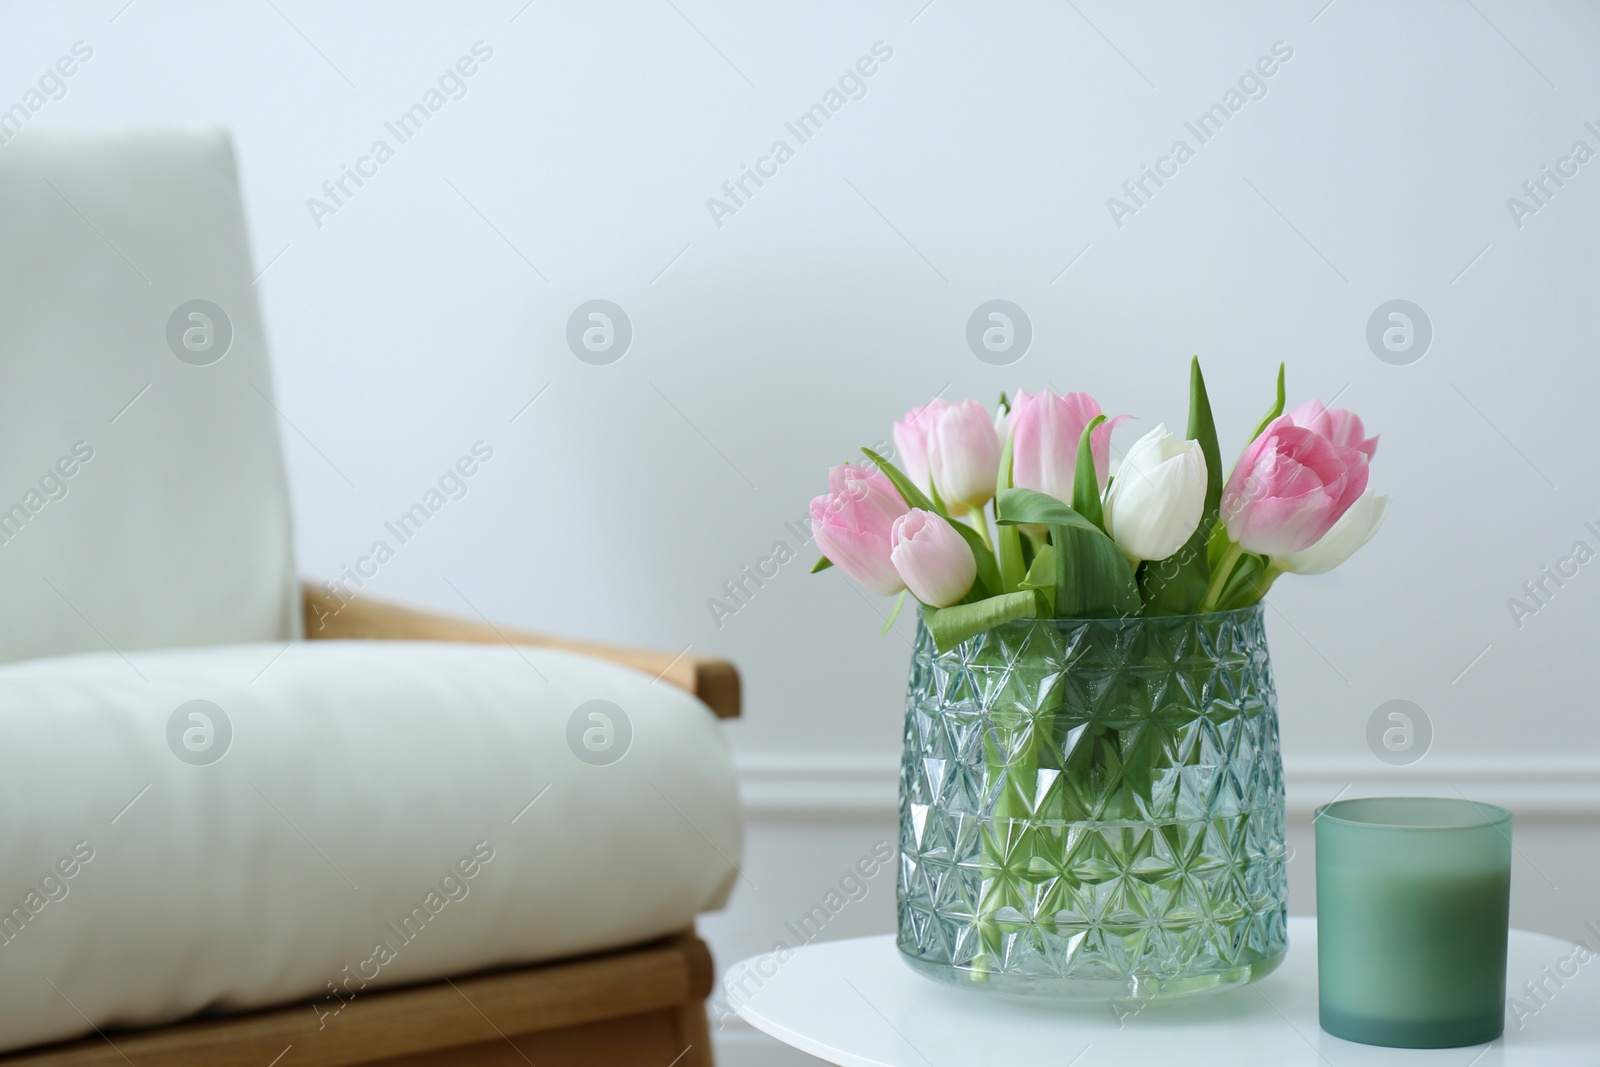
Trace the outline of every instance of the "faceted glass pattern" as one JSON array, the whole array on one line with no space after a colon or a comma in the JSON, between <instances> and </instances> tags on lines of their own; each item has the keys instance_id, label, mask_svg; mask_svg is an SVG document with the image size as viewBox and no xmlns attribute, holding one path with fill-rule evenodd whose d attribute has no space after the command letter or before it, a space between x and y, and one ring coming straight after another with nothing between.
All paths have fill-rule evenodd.
<instances>
[{"instance_id":1,"label":"faceted glass pattern","mask_svg":"<svg viewBox=\"0 0 1600 1067\"><path fill-rule=\"evenodd\" d=\"M1022 996L1147 1000L1226 988L1257 979L1275 968L1287 950L1284 792L1275 697L1261 606L1205 615L1092 620L1020 620L1000 625L943 654L919 627L908 689L900 794L899 947L912 966L936 979Z\"/></svg>"}]
</instances>

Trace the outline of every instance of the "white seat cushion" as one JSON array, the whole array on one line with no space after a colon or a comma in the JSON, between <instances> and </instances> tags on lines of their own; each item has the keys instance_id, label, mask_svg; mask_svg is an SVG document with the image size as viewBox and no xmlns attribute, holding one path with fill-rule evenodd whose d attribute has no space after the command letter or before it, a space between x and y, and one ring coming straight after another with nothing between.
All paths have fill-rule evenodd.
<instances>
[{"instance_id":1,"label":"white seat cushion","mask_svg":"<svg viewBox=\"0 0 1600 1067\"><path fill-rule=\"evenodd\" d=\"M664 682L600 661L548 650L401 642L304 642L67 656L0 666L0 989L0 1050L70 1037L95 1027L156 1024L207 1008L240 1009L302 999L321 1014L378 987L625 945L684 928L700 910L720 906L736 874L742 831L734 775L720 728L704 705ZM620 707L632 732L615 720L608 751L605 721L572 714L595 699ZM195 700L212 702L227 720L199 705L212 724L174 711Z\"/></svg>"}]
</instances>

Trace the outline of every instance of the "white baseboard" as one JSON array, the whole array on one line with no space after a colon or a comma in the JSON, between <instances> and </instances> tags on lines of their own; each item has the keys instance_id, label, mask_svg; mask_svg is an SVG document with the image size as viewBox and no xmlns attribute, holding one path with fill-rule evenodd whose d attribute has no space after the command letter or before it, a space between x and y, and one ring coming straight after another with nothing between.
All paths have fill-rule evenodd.
<instances>
[{"instance_id":1,"label":"white baseboard","mask_svg":"<svg viewBox=\"0 0 1600 1067\"><path fill-rule=\"evenodd\" d=\"M898 807L899 754L770 753L735 754L735 763L745 815L753 821L829 822L896 819Z\"/></svg>"},{"instance_id":2,"label":"white baseboard","mask_svg":"<svg viewBox=\"0 0 1600 1067\"><path fill-rule=\"evenodd\" d=\"M1370 758L1326 757L1286 761L1285 773L1290 815L1309 817L1315 807L1339 796L1422 795L1469 798L1508 807L1521 821L1550 822L1570 821L1593 822L1600 820L1600 759L1523 755L1499 757L1446 758L1430 756L1410 767L1389 767Z\"/></svg>"},{"instance_id":3,"label":"white baseboard","mask_svg":"<svg viewBox=\"0 0 1600 1067\"><path fill-rule=\"evenodd\" d=\"M1522 819L1540 821L1600 821L1600 759L1587 757L1525 756L1450 758L1429 756L1409 767L1389 767L1366 755L1351 754L1285 761L1287 795L1290 818L1308 818L1316 806L1342 796L1411 795L1463 796L1508 807ZM735 758L745 812L750 821L827 823L893 819L897 816L899 754L745 752Z\"/></svg>"}]
</instances>

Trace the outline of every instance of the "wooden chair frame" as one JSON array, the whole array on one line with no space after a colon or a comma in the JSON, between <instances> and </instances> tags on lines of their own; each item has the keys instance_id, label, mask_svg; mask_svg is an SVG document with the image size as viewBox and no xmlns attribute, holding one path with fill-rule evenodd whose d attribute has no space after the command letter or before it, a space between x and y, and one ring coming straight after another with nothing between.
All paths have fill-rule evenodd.
<instances>
[{"instance_id":1,"label":"wooden chair frame","mask_svg":"<svg viewBox=\"0 0 1600 1067\"><path fill-rule=\"evenodd\" d=\"M152 1029L121 1031L0 1056L0 1067L126 1067L422 1067L447 1064L465 1067L583 1067L638 1064L642 1067L713 1067L704 1001L712 989L713 969L709 951L692 928L654 942L573 959L365 994L352 999L334 1016L320 1016L304 1003L230 1016L206 1016ZM433 640L559 648L624 664L697 695L718 717L736 717L740 711L740 679L733 664L713 658L630 649L544 636L420 611L362 598L347 602L307 584L302 593L308 639Z\"/></svg>"}]
</instances>

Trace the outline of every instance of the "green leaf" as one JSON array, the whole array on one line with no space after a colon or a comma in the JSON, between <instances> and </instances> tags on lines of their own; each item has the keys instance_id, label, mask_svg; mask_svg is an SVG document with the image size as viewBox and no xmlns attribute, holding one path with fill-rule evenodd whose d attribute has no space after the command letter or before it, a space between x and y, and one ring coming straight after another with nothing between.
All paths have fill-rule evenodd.
<instances>
[{"instance_id":1,"label":"green leaf","mask_svg":"<svg viewBox=\"0 0 1600 1067\"><path fill-rule=\"evenodd\" d=\"M1152 779L1156 771L1155 765L1161 754L1160 731L1153 718L1133 730L1131 738L1125 730L1120 738L1122 753L1122 776L1129 790L1136 796L1148 798L1152 792Z\"/></svg>"},{"instance_id":2,"label":"green leaf","mask_svg":"<svg viewBox=\"0 0 1600 1067\"><path fill-rule=\"evenodd\" d=\"M1215 610L1221 611L1243 606L1243 600L1251 597L1255 583L1264 573L1265 565L1262 557L1254 553L1243 552L1239 556L1219 596Z\"/></svg>"},{"instance_id":3,"label":"green leaf","mask_svg":"<svg viewBox=\"0 0 1600 1067\"><path fill-rule=\"evenodd\" d=\"M1058 525L1078 528L1105 536L1103 532L1070 506L1046 494L1023 488L1009 488L996 497L997 522L1004 525L1016 525L1030 523L1054 526Z\"/></svg>"},{"instance_id":4,"label":"green leaf","mask_svg":"<svg viewBox=\"0 0 1600 1067\"><path fill-rule=\"evenodd\" d=\"M1192 537L1179 551L1166 559L1145 561L1139 567L1137 578L1140 595L1147 615L1180 615L1197 613L1208 589L1210 569L1206 562L1202 545L1197 537Z\"/></svg>"},{"instance_id":5,"label":"green leaf","mask_svg":"<svg viewBox=\"0 0 1600 1067\"><path fill-rule=\"evenodd\" d=\"M1104 533L1104 522L1100 490L1091 444L1092 433L1098 426L1106 421L1105 415L1097 415L1086 425L1080 436L1075 464L1072 507Z\"/></svg>"},{"instance_id":6,"label":"green leaf","mask_svg":"<svg viewBox=\"0 0 1600 1067\"><path fill-rule=\"evenodd\" d=\"M995 556L978 531L964 522L957 520L948 520L972 550L977 564L977 574L972 588L966 598L967 603L983 599L1000 592L1000 578Z\"/></svg>"},{"instance_id":7,"label":"green leaf","mask_svg":"<svg viewBox=\"0 0 1600 1067\"><path fill-rule=\"evenodd\" d=\"M1254 441L1265 429L1271 422L1282 414L1285 406L1286 395L1285 390L1285 364L1280 362L1277 378L1275 402L1250 436L1249 441Z\"/></svg>"},{"instance_id":8,"label":"green leaf","mask_svg":"<svg viewBox=\"0 0 1600 1067\"><path fill-rule=\"evenodd\" d=\"M833 566L833 562L826 557L822 555L811 568L810 573L818 573Z\"/></svg>"},{"instance_id":9,"label":"green leaf","mask_svg":"<svg viewBox=\"0 0 1600 1067\"><path fill-rule=\"evenodd\" d=\"M896 598L893 606L880 631L880 636L887 634L899 615L908 596L908 590L902 590Z\"/></svg>"},{"instance_id":10,"label":"green leaf","mask_svg":"<svg viewBox=\"0 0 1600 1067\"><path fill-rule=\"evenodd\" d=\"M1057 579L1055 609L1058 617L1073 618L1138 615L1143 607L1130 564L1115 543L1103 533L1075 527L1057 527L1052 530L1055 547Z\"/></svg>"},{"instance_id":11,"label":"green leaf","mask_svg":"<svg viewBox=\"0 0 1600 1067\"><path fill-rule=\"evenodd\" d=\"M1023 588L1041 589L1054 588L1054 550L1049 544L1040 549L1021 584Z\"/></svg>"},{"instance_id":12,"label":"green leaf","mask_svg":"<svg viewBox=\"0 0 1600 1067\"><path fill-rule=\"evenodd\" d=\"M861 451L881 470L894 486L904 502L909 507L942 513L928 497L901 471L891 462L870 449L862 447Z\"/></svg>"},{"instance_id":13,"label":"green leaf","mask_svg":"<svg viewBox=\"0 0 1600 1067\"><path fill-rule=\"evenodd\" d=\"M1051 612L1053 613L1056 580L1053 548L1047 544L1039 550L1020 584L1021 588L1036 590L1044 597ZM1002 527L1002 529L1016 529L1013 527Z\"/></svg>"},{"instance_id":14,"label":"green leaf","mask_svg":"<svg viewBox=\"0 0 1600 1067\"><path fill-rule=\"evenodd\" d=\"M1003 448L996 481L996 495L1013 486L1014 434L1008 434Z\"/></svg>"},{"instance_id":15,"label":"green leaf","mask_svg":"<svg viewBox=\"0 0 1600 1067\"><path fill-rule=\"evenodd\" d=\"M1205 514L1214 518L1218 512L1224 484L1218 443L1214 420L1198 357L1194 356L1191 365L1191 388L1189 422L1186 436L1200 444L1207 471L1207 488L1205 502ZM1203 528L1209 524L1203 519L1201 524ZM1280 408L1282 396L1280 375Z\"/></svg>"},{"instance_id":16,"label":"green leaf","mask_svg":"<svg viewBox=\"0 0 1600 1067\"><path fill-rule=\"evenodd\" d=\"M1187 437L1199 443L1206 464L1207 482L1204 513L1196 529L1184 546L1164 560L1146 562L1139 568L1139 590L1149 615L1191 614L1198 611L1206 593L1212 570L1220 551L1213 557L1208 551L1218 516L1223 483L1215 424L1197 355L1192 359L1190 407Z\"/></svg>"},{"instance_id":17,"label":"green leaf","mask_svg":"<svg viewBox=\"0 0 1600 1067\"><path fill-rule=\"evenodd\" d=\"M1256 604L1261 600L1272 583L1282 573L1270 567L1266 556L1249 552L1242 554L1218 601L1217 610L1231 610Z\"/></svg>"},{"instance_id":18,"label":"green leaf","mask_svg":"<svg viewBox=\"0 0 1600 1067\"><path fill-rule=\"evenodd\" d=\"M1212 530L1209 536L1207 547L1208 568L1213 570L1217 567L1231 542L1227 535L1224 525L1219 521Z\"/></svg>"},{"instance_id":19,"label":"green leaf","mask_svg":"<svg viewBox=\"0 0 1600 1067\"><path fill-rule=\"evenodd\" d=\"M940 609L924 607L924 620L939 651L947 651L964 641L999 624L1017 619L1039 616L1038 597L1034 591L1025 590Z\"/></svg>"},{"instance_id":20,"label":"green leaf","mask_svg":"<svg viewBox=\"0 0 1600 1067\"><path fill-rule=\"evenodd\" d=\"M1045 494L1013 487L997 496L997 521L1002 524L1042 523L1051 527L1056 586L1054 607L1057 617L1080 618L1139 614L1142 605L1130 564L1115 543L1099 528L1067 504Z\"/></svg>"},{"instance_id":21,"label":"green leaf","mask_svg":"<svg viewBox=\"0 0 1600 1067\"><path fill-rule=\"evenodd\" d=\"M1020 524L1018 528L1022 535L1023 558L1025 567L1031 566L1032 561L1040 549L1048 545L1048 531L1046 527L1033 524Z\"/></svg>"},{"instance_id":22,"label":"green leaf","mask_svg":"<svg viewBox=\"0 0 1600 1067\"><path fill-rule=\"evenodd\" d=\"M1002 592L1011 592L1021 587L1027 568L1024 562L1021 532L1015 526L1003 525L997 528L995 545ZM1012 487L1012 474L1014 437L1008 434L998 469L996 495Z\"/></svg>"}]
</instances>

